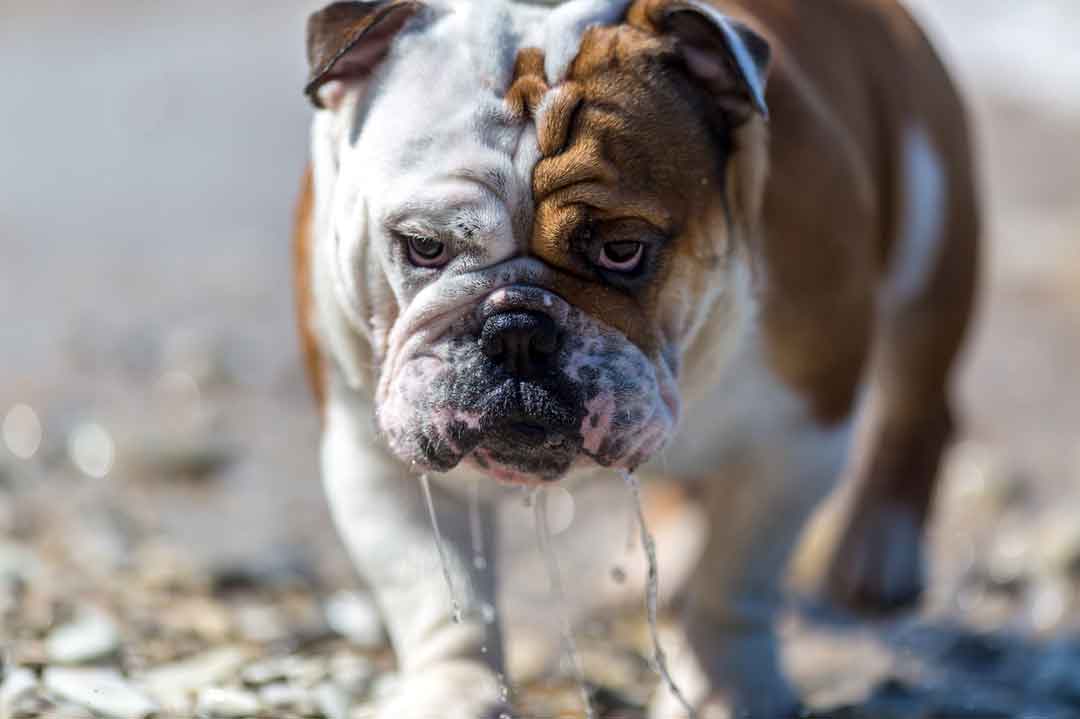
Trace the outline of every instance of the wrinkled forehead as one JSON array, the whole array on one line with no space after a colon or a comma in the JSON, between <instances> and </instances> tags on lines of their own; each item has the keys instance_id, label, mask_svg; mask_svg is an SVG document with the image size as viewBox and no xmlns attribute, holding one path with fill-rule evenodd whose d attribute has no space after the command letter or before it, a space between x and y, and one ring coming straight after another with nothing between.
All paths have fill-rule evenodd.
<instances>
[{"instance_id":1,"label":"wrinkled forehead","mask_svg":"<svg viewBox=\"0 0 1080 719\"><path fill-rule=\"evenodd\" d=\"M494 0L444 0L430 4L428 19L398 39L387 66L372 89L374 101L358 106L350 141L369 181L391 183L377 188L387 205L405 201L400 195L437 191L443 199L456 195L489 194L512 206L531 201L531 176L538 157L533 119L509 102L507 95L516 82L521 51L540 50L546 84L553 86L561 82L579 50L586 28L619 22L628 0L577 0L554 7Z\"/></svg>"}]
</instances>

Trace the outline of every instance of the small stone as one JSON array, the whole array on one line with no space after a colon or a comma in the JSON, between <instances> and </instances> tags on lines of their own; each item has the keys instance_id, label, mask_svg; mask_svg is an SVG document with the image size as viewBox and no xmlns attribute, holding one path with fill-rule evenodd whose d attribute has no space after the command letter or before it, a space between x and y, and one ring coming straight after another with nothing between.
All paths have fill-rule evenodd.
<instances>
[{"instance_id":1,"label":"small stone","mask_svg":"<svg viewBox=\"0 0 1080 719\"><path fill-rule=\"evenodd\" d=\"M393 693L401 683L399 675L395 673L386 673L375 678L371 686L371 694L374 699L378 700L386 697Z\"/></svg>"},{"instance_id":2,"label":"small stone","mask_svg":"<svg viewBox=\"0 0 1080 719\"><path fill-rule=\"evenodd\" d=\"M291 685L284 682L279 682L264 686L259 691L259 699L264 706L271 710L290 710L305 716L309 716L316 713L317 700L313 693L301 687Z\"/></svg>"},{"instance_id":3,"label":"small stone","mask_svg":"<svg viewBox=\"0 0 1080 719\"><path fill-rule=\"evenodd\" d=\"M332 630L346 638L358 648L372 650L385 646L385 638L380 614L370 594L352 591L342 591L327 599L324 609L328 624Z\"/></svg>"},{"instance_id":4,"label":"small stone","mask_svg":"<svg viewBox=\"0 0 1080 719\"><path fill-rule=\"evenodd\" d=\"M1000 531L991 547L985 561L985 572L991 586L1012 592L1029 582L1033 568L1032 563L1032 550L1029 531L1019 526Z\"/></svg>"},{"instance_id":5,"label":"small stone","mask_svg":"<svg viewBox=\"0 0 1080 719\"><path fill-rule=\"evenodd\" d=\"M259 643L267 643L281 640L288 637L288 629L283 622L279 612L274 606L262 604L247 604L237 607L234 613L235 624L240 637L248 641Z\"/></svg>"},{"instance_id":6,"label":"small stone","mask_svg":"<svg viewBox=\"0 0 1080 719\"><path fill-rule=\"evenodd\" d=\"M1039 582L1033 586L1028 599L1028 615L1032 628L1039 634L1046 635L1058 629L1064 620L1073 600L1073 587L1065 581L1058 578L1054 578Z\"/></svg>"},{"instance_id":7,"label":"small stone","mask_svg":"<svg viewBox=\"0 0 1080 719\"><path fill-rule=\"evenodd\" d=\"M279 681L288 678L288 665L284 657L272 657L251 664L244 668L240 675L243 682L250 685L259 686Z\"/></svg>"},{"instance_id":8,"label":"small stone","mask_svg":"<svg viewBox=\"0 0 1080 719\"><path fill-rule=\"evenodd\" d=\"M362 697L367 693L377 672L374 663L366 657L347 653L339 653L330 660L330 675L335 685L339 687L353 697Z\"/></svg>"},{"instance_id":9,"label":"small stone","mask_svg":"<svg viewBox=\"0 0 1080 719\"><path fill-rule=\"evenodd\" d=\"M29 581L40 575L42 571L42 565L38 558L29 550L17 544L0 540L0 578L11 578L25 581Z\"/></svg>"},{"instance_id":10,"label":"small stone","mask_svg":"<svg viewBox=\"0 0 1080 719\"><path fill-rule=\"evenodd\" d=\"M510 674L517 682L528 683L538 680L550 670L558 658L557 645L535 628L522 627L516 634L514 641L507 646L507 666Z\"/></svg>"},{"instance_id":11,"label":"small stone","mask_svg":"<svg viewBox=\"0 0 1080 719\"><path fill-rule=\"evenodd\" d=\"M44 672L43 679L46 689L73 703L99 714L120 719L141 719L158 711L158 704L133 686L116 671L104 669L49 667Z\"/></svg>"},{"instance_id":12,"label":"small stone","mask_svg":"<svg viewBox=\"0 0 1080 719\"><path fill-rule=\"evenodd\" d=\"M318 707L327 719L349 719L350 701L349 694L341 687L331 682L327 682L320 685L316 691Z\"/></svg>"},{"instance_id":13,"label":"small stone","mask_svg":"<svg viewBox=\"0 0 1080 719\"><path fill-rule=\"evenodd\" d=\"M159 666L145 673L141 681L150 692L156 695L174 695L179 692L190 691L228 680L239 671L249 657L248 651L238 647L222 647L170 664Z\"/></svg>"},{"instance_id":14,"label":"small stone","mask_svg":"<svg viewBox=\"0 0 1080 719\"><path fill-rule=\"evenodd\" d=\"M308 688L314 687L325 679L328 673L327 663L323 658L317 657L307 658L296 656L289 656L284 659L284 669L287 679L292 683Z\"/></svg>"},{"instance_id":15,"label":"small stone","mask_svg":"<svg viewBox=\"0 0 1080 719\"><path fill-rule=\"evenodd\" d=\"M1037 554L1044 572L1073 579L1080 579L1080 522L1077 522L1075 511L1052 514L1039 520L1040 528L1036 545Z\"/></svg>"},{"instance_id":16,"label":"small stone","mask_svg":"<svg viewBox=\"0 0 1080 719\"><path fill-rule=\"evenodd\" d=\"M227 718L240 718L252 716L258 713L260 709L259 699L255 694L246 690L211 687L200 690L195 710L199 714Z\"/></svg>"},{"instance_id":17,"label":"small stone","mask_svg":"<svg viewBox=\"0 0 1080 719\"><path fill-rule=\"evenodd\" d=\"M14 716L22 704L33 697L38 688L38 682L33 672L24 668L15 668L5 677L3 682L0 686L0 717Z\"/></svg>"},{"instance_id":18,"label":"small stone","mask_svg":"<svg viewBox=\"0 0 1080 719\"><path fill-rule=\"evenodd\" d=\"M641 687L644 683L642 679L644 674L649 671L648 664L635 654L614 647L598 646L584 648L580 653L581 661L587 678L592 684L620 690L628 694L636 687ZM639 701L648 698L633 696L632 701Z\"/></svg>"},{"instance_id":19,"label":"small stone","mask_svg":"<svg viewBox=\"0 0 1080 719\"><path fill-rule=\"evenodd\" d=\"M120 644L120 635L115 623L108 615L97 609L87 609L75 621L61 626L51 632L46 641L46 651L49 662L64 664L79 664L93 661L108 656L116 651Z\"/></svg>"}]
</instances>

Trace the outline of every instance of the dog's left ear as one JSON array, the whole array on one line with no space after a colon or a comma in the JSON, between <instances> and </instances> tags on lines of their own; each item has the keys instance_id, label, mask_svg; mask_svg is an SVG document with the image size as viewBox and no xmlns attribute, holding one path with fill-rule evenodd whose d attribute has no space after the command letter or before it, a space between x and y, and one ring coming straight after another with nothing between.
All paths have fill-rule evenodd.
<instances>
[{"instance_id":1,"label":"dog's left ear","mask_svg":"<svg viewBox=\"0 0 1080 719\"><path fill-rule=\"evenodd\" d=\"M423 8L423 3L416 0L369 0L360 2L336 2L310 16L307 27L307 51L310 68L309 81L304 90L316 107L332 109L341 100L346 83L365 81L388 53L394 40L410 18Z\"/></svg>"},{"instance_id":2,"label":"dog's left ear","mask_svg":"<svg viewBox=\"0 0 1080 719\"><path fill-rule=\"evenodd\" d=\"M630 9L628 19L633 23L646 25L656 33L672 37L688 71L718 97L744 105L766 118L768 111L765 99L765 90L771 54L768 42L750 28L729 18L703 0L640 0Z\"/></svg>"}]
</instances>

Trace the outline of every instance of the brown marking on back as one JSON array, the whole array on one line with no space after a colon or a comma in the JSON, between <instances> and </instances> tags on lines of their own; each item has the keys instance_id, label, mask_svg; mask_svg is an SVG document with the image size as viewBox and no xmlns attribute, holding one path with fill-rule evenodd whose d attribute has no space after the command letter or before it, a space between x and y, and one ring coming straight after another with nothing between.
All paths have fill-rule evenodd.
<instances>
[{"instance_id":1,"label":"brown marking on back","mask_svg":"<svg viewBox=\"0 0 1080 719\"><path fill-rule=\"evenodd\" d=\"M325 370L314 327L314 298L312 285L313 219L314 200L313 171L309 165L304 174L300 196L295 210L293 239L294 285L298 328L301 342L302 356L312 391L320 411L325 407Z\"/></svg>"}]
</instances>

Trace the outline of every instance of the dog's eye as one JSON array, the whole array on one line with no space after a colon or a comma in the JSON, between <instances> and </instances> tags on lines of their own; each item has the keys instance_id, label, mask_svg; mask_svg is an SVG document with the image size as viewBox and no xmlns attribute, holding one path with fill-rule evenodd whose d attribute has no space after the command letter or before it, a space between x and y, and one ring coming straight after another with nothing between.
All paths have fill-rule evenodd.
<instances>
[{"instance_id":1,"label":"dog's eye","mask_svg":"<svg viewBox=\"0 0 1080 719\"><path fill-rule=\"evenodd\" d=\"M409 259L412 264L419 267L436 268L446 264L448 260L448 253L445 243L429 237L415 236L406 237Z\"/></svg>"},{"instance_id":2,"label":"dog's eye","mask_svg":"<svg viewBox=\"0 0 1080 719\"><path fill-rule=\"evenodd\" d=\"M620 272L633 272L640 264L644 255L644 244L640 242L628 241L607 242L602 247L599 259L599 265L605 269Z\"/></svg>"}]
</instances>

